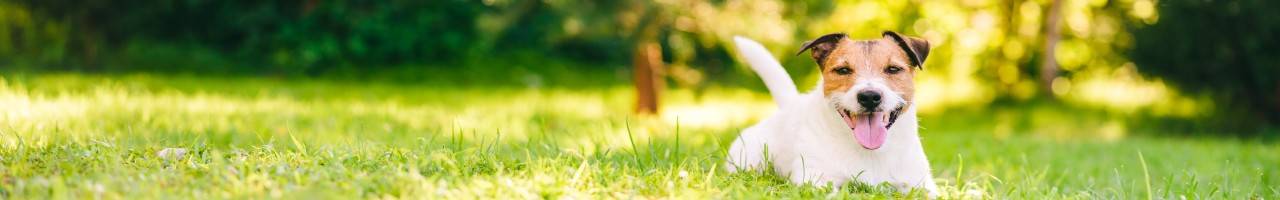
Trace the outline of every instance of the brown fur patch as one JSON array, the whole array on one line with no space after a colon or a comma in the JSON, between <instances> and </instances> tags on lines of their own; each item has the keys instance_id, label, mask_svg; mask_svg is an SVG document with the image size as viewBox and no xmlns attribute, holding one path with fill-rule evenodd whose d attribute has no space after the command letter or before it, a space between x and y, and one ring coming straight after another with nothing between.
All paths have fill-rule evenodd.
<instances>
[{"instance_id":1,"label":"brown fur patch","mask_svg":"<svg viewBox=\"0 0 1280 200\"><path fill-rule=\"evenodd\" d=\"M875 40L862 40L856 41L847 39L843 39L836 43L836 47L822 60L818 62L822 71L824 95L828 95L846 92L859 80L866 79L883 79L888 86L903 97L908 102L912 102L914 95L914 77L918 68L911 66L912 60L901 47L891 37L883 37ZM902 70L895 74L888 74L885 69L892 66L898 67ZM851 68L852 74L839 74L836 70L845 67Z\"/></svg>"}]
</instances>

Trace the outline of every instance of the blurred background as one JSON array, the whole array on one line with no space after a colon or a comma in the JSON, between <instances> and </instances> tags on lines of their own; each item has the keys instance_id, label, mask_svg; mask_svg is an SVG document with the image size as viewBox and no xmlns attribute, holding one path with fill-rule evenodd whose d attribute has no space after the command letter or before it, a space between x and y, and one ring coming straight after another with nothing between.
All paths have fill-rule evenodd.
<instances>
[{"instance_id":1,"label":"blurred background","mask_svg":"<svg viewBox=\"0 0 1280 200\"><path fill-rule=\"evenodd\" d=\"M802 42L827 33L844 32L855 38L876 38L885 29L928 39L934 46L917 83L921 119L955 119L954 126L1000 134L1031 132L1052 135L1096 135L1110 138L1133 134L1275 137L1280 128L1280 29L1280 2L1264 0L974 0L943 1L637 0L594 1L582 0L491 0L363 1L313 0L257 1L193 0L0 0L0 73L141 74L212 77L255 77L286 80L313 79L473 88L635 88L634 112L644 114L683 113L685 119L718 115L690 116L687 110L665 108L661 98L672 91L692 94L694 99L723 97L705 95L711 91L744 88L758 95L768 95L758 78L736 58L730 38L737 34L761 41L782 61L803 91L813 87L817 80L816 67L808 56L793 56Z\"/></svg>"}]
</instances>

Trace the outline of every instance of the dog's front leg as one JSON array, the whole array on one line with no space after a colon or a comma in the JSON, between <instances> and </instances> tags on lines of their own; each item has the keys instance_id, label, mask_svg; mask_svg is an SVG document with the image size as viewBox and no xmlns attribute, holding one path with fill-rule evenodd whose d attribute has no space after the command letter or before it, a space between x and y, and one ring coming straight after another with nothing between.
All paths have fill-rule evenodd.
<instances>
[{"instance_id":1,"label":"dog's front leg","mask_svg":"<svg viewBox=\"0 0 1280 200\"><path fill-rule=\"evenodd\" d=\"M821 187L837 187L841 186L848 181L848 177L840 174L836 171L822 168L818 161L807 161L802 158L800 159L796 159L790 166L789 180L793 183L798 185L809 184Z\"/></svg>"},{"instance_id":2,"label":"dog's front leg","mask_svg":"<svg viewBox=\"0 0 1280 200\"><path fill-rule=\"evenodd\" d=\"M920 192L926 194L930 199L935 198L940 194L931 173L926 169L919 169L910 174L916 176L899 176L892 181L890 181L891 185L898 191L904 194L908 194L914 192Z\"/></svg>"},{"instance_id":3,"label":"dog's front leg","mask_svg":"<svg viewBox=\"0 0 1280 200\"><path fill-rule=\"evenodd\" d=\"M914 191L922 192L924 194L930 199L937 198L939 194L937 187L933 180L931 178L924 181L912 183L910 182L902 182L891 184L896 190L904 194L908 194Z\"/></svg>"},{"instance_id":4,"label":"dog's front leg","mask_svg":"<svg viewBox=\"0 0 1280 200\"><path fill-rule=\"evenodd\" d=\"M725 167L728 172L749 171L759 171L764 168L768 158L767 151L767 146L764 142L764 139L759 136L759 133L751 132L752 128L748 131L744 131L742 135L732 143L727 155L728 157Z\"/></svg>"},{"instance_id":5,"label":"dog's front leg","mask_svg":"<svg viewBox=\"0 0 1280 200\"><path fill-rule=\"evenodd\" d=\"M929 198L937 198L939 194L939 192L936 184L933 180L931 175L929 177L924 184L923 188Z\"/></svg>"}]
</instances>

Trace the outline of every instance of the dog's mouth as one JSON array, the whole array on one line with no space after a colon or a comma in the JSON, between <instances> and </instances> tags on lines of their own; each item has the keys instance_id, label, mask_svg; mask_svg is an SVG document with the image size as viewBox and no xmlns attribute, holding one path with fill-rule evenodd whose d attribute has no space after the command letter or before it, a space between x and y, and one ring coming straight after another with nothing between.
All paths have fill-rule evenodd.
<instances>
[{"instance_id":1,"label":"dog's mouth","mask_svg":"<svg viewBox=\"0 0 1280 200\"><path fill-rule=\"evenodd\" d=\"M837 111L842 117L847 126L852 130L855 138L862 147L871 150L875 150L881 147L884 143L887 137L887 131L896 121L903 109L903 105L889 112L882 111L874 112L855 113L847 109L837 107Z\"/></svg>"}]
</instances>

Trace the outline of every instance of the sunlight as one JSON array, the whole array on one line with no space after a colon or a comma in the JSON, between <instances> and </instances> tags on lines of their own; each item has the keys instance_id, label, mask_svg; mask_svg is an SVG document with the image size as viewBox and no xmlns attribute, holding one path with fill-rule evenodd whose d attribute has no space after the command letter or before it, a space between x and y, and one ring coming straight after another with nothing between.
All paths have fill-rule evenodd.
<instances>
[{"instance_id":1,"label":"sunlight","mask_svg":"<svg viewBox=\"0 0 1280 200\"><path fill-rule=\"evenodd\" d=\"M1158 14L1155 9L1155 3L1150 0L1134 0L1133 3L1132 15L1139 18L1144 22L1150 24L1155 23L1158 19Z\"/></svg>"},{"instance_id":2,"label":"sunlight","mask_svg":"<svg viewBox=\"0 0 1280 200\"><path fill-rule=\"evenodd\" d=\"M3 79L0 79L0 114L0 122L13 126L21 124L40 123L63 121L74 118L80 118L84 117L89 106L83 100L65 96L53 98L41 96L34 96L21 89L22 86L10 86L3 83Z\"/></svg>"},{"instance_id":3,"label":"sunlight","mask_svg":"<svg viewBox=\"0 0 1280 200\"><path fill-rule=\"evenodd\" d=\"M1137 74L1132 63L1128 63L1110 72L1096 72L1079 76L1073 79L1074 83L1070 90L1064 97L1070 101L1102 107L1109 109L1126 112L1133 112L1142 109L1154 109L1159 114L1177 116L1192 116L1200 110L1196 100L1180 95L1170 87L1160 80L1146 80Z\"/></svg>"},{"instance_id":4,"label":"sunlight","mask_svg":"<svg viewBox=\"0 0 1280 200\"><path fill-rule=\"evenodd\" d=\"M939 77L929 74L922 74L916 81L916 103L919 112L926 113L931 113L940 111L949 106L964 105L983 104L992 100L992 93L979 85L974 79L970 78L950 79Z\"/></svg>"},{"instance_id":5,"label":"sunlight","mask_svg":"<svg viewBox=\"0 0 1280 200\"><path fill-rule=\"evenodd\" d=\"M751 123L759 119L763 119L776 110L776 104L765 94L760 94L740 89L713 89L696 94L689 90L677 90L669 92L666 99L668 103L664 106L660 117L666 123L673 126L678 123L681 127L698 128L729 128L747 123Z\"/></svg>"},{"instance_id":6,"label":"sunlight","mask_svg":"<svg viewBox=\"0 0 1280 200\"><path fill-rule=\"evenodd\" d=\"M776 110L776 105L770 102L759 102L710 101L691 104L669 105L663 108L662 117L665 122L669 124L679 124L683 127L714 128L726 128L738 125L744 123L748 123L766 117Z\"/></svg>"}]
</instances>

